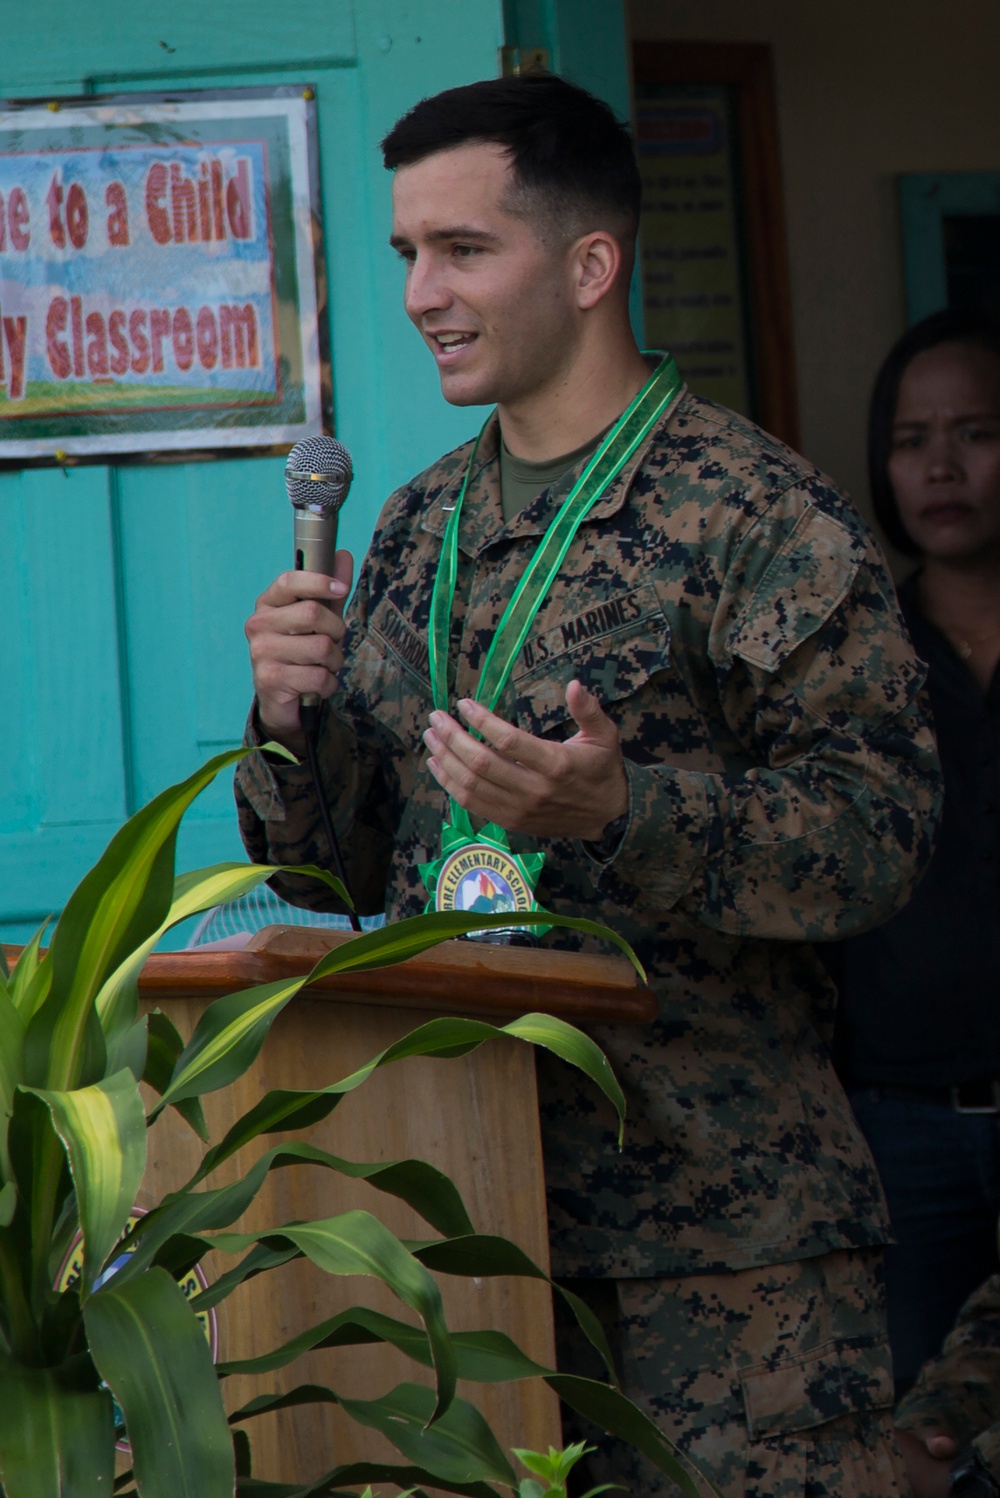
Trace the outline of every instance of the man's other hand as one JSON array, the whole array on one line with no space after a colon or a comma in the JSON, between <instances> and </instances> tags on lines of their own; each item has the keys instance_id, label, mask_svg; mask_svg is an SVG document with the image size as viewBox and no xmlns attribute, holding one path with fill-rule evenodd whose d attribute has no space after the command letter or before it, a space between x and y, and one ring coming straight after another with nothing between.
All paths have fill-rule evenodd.
<instances>
[{"instance_id":1,"label":"man's other hand","mask_svg":"<svg viewBox=\"0 0 1000 1498\"><path fill-rule=\"evenodd\" d=\"M606 825L628 809L628 789L617 727L578 680L568 686L565 700L579 731L564 742L550 742L523 732L474 701L465 698L457 704L464 719L482 738L481 742L443 711L433 712L424 739L430 752L429 767L442 788L470 813L512 831L548 838L568 837L597 841Z\"/></svg>"},{"instance_id":2,"label":"man's other hand","mask_svg":"<svg viewBox=\"0 0 1000 1498\"><path fill-rule=\"evenodd\" d=\"M303 570L282 572L257 600L255 610L246 624L260 724L268 735L290 744L300 736L300 699L304 693L326 698L332 694L344 659L341 646L345 630L342 612L352 584L353 560L348 551L337 551L333 578Z\"/></svg>"},{"instance_id":3,"label":"man's other hand","mask_svg":"<svg viewBox=\"0 0 1000 1498\"><path fill-rule=\"evenodd\" d=\"M957 1442L944 1427L921 1426L908 1429L897 1429L896 1434L904 1459L914 1498L947 1498L951 1465L957 1454Z\"/></svg>"}]
</instances>

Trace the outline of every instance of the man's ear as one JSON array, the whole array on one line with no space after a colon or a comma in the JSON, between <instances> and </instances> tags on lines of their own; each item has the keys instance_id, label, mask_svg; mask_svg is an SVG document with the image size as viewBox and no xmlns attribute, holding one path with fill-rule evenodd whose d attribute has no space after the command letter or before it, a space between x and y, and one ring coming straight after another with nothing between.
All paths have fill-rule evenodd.
<instances>
[{"instance_id":1,"label":"man's ear","mask_svg":"<svg viewBox=\"0 0 1000 1498\"><path fill-rule=\"evenodd\" d=\"M574 246L572 252L577 304L583 310L593 307L605 297L617 283L623 267L623 254L618 240L607 231L598 230L581 237Z\"/></svg>"}]
</instances>

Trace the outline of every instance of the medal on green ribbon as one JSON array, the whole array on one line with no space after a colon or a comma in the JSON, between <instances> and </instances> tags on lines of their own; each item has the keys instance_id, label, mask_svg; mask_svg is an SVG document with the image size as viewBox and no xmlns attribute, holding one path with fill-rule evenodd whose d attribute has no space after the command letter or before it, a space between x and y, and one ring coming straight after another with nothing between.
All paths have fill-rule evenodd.
<instances>
[{"instance_id":1,"label":"medal on green ribbon","mask_svg":"<svg viewBox=\"0 0 1000 1498\"><path fill-rule=\"evenodd\" d=\"M494 711L544 597L554 581L582 521L646 438L683 385L674 360L665 354L652 376L597 448L547 530L504 611L481 670L474 700ZM442 826L441 857L418 868L429 895L427 910L522 914L540 909L533 895L545 854L513 854L506 831L492 822L475 831L468 812L451 799L448 819ZM435 709L449 712L448 649L457 571L458 537L461 512L482 435L481 431L471 454L458 499L448 520L431 600L429 642L430 681Z\"/></svg>"}]
</instances>

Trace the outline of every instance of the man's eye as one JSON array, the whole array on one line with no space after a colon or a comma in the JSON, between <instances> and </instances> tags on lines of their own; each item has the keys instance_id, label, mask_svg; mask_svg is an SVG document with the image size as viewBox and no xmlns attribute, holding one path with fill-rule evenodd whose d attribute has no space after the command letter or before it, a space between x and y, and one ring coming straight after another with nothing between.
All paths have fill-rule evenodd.
<instances>
[{"instance_id":1,"label":"man's eye","mask_svg":"<svg viewBox=\"0 0 1000 1498\"><path fill-rule=\"evenodd\" d=\"M415 261L416 255L415 251L409 247L396 247L396 251L398 258L408 265L412 265Z\"/></svg>"},{"instance_id":2,"label":"man's eye","mask_svg":"<svg viewBox=\"0 0 1000 1498\"><path fill-rule=\"evenodd\" d=\"M474 256L480 252L478 246L459 244L452 246L452 252L455 257L463 259L470 258Z\"/></svg>"}]
</instances>

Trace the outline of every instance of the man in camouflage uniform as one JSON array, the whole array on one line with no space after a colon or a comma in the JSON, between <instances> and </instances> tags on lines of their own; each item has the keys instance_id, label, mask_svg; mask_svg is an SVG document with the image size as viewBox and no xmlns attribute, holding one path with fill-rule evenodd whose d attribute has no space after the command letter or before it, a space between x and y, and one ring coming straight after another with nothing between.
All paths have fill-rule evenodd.
<instances>
[{"instance_id":1,"label":"man in camouflage uniform","mask_svg":"<svg viewBox=\"0 0 1000 1498\"><path fill-rule=\"evenodd\" d=\"M477 817L507 828L514 852L545 851L537 899L553 911L600 918L630 940L646 966L661 1009L649 1029L607 1026L595 1031L629 1097L625 1153L619 1155L610 1111L555 1064L539 1064L554 1271L585 1291L609 1325L629 1392L727 1494L865 1496L901 1492L889 1413L892 1388L880 1299L880 1256L888 1229L879 1184L827 1056L833 994L808 943L866 928L901 904L926 857L937 792L935 750L919 696L921 681L879 554L855 512L813 468L742 419L682 390L585 519L539 612L494 714L471 700L501 612L590 452L650 375L628 327L627 288L638 210L638 181L626 136L602 105L556 79L506 79L454 91L416 106L383 143L394 174L394 242L407 264L406 308L434 355L448 400L498 403L477 450L462 514L448 666L452 712L433 711L428 668L428 609L445 527L470 459L471 443L446 456L388 500L344 623L350 559L339 553L336 579L285 573L263 594L248 627L258 697L249 736L300 745L298 694L328 698L318 750L352 892L360 910L404 917L425 907L418 867L437 856L448 794ZM252 857L277 863L323 862L328 854L306 772L257 755L237 775L242 831ZM607 1475L644 1493L671 1489L656 1472L611 1449ZM281 880L287 898L320 908L325 896L304 880ZM586 946L574 933L552 931L547 945Z\"/></svg>"},{"instance_id":2,"label":"man in camouflage uniform","mask_svg":"<svg viewBox=\"0 0 1000 1498\"><path fill-rule=\"evenodd\" d=\"M967 1301L939 1356L924 1365L913 1388L898 1407L896 1420L915 1498L943 1498L949 1493L974 1498L996 1498L1000 1491L1000 1274L990 1277Z\"/></svg>"}]
</instances>

